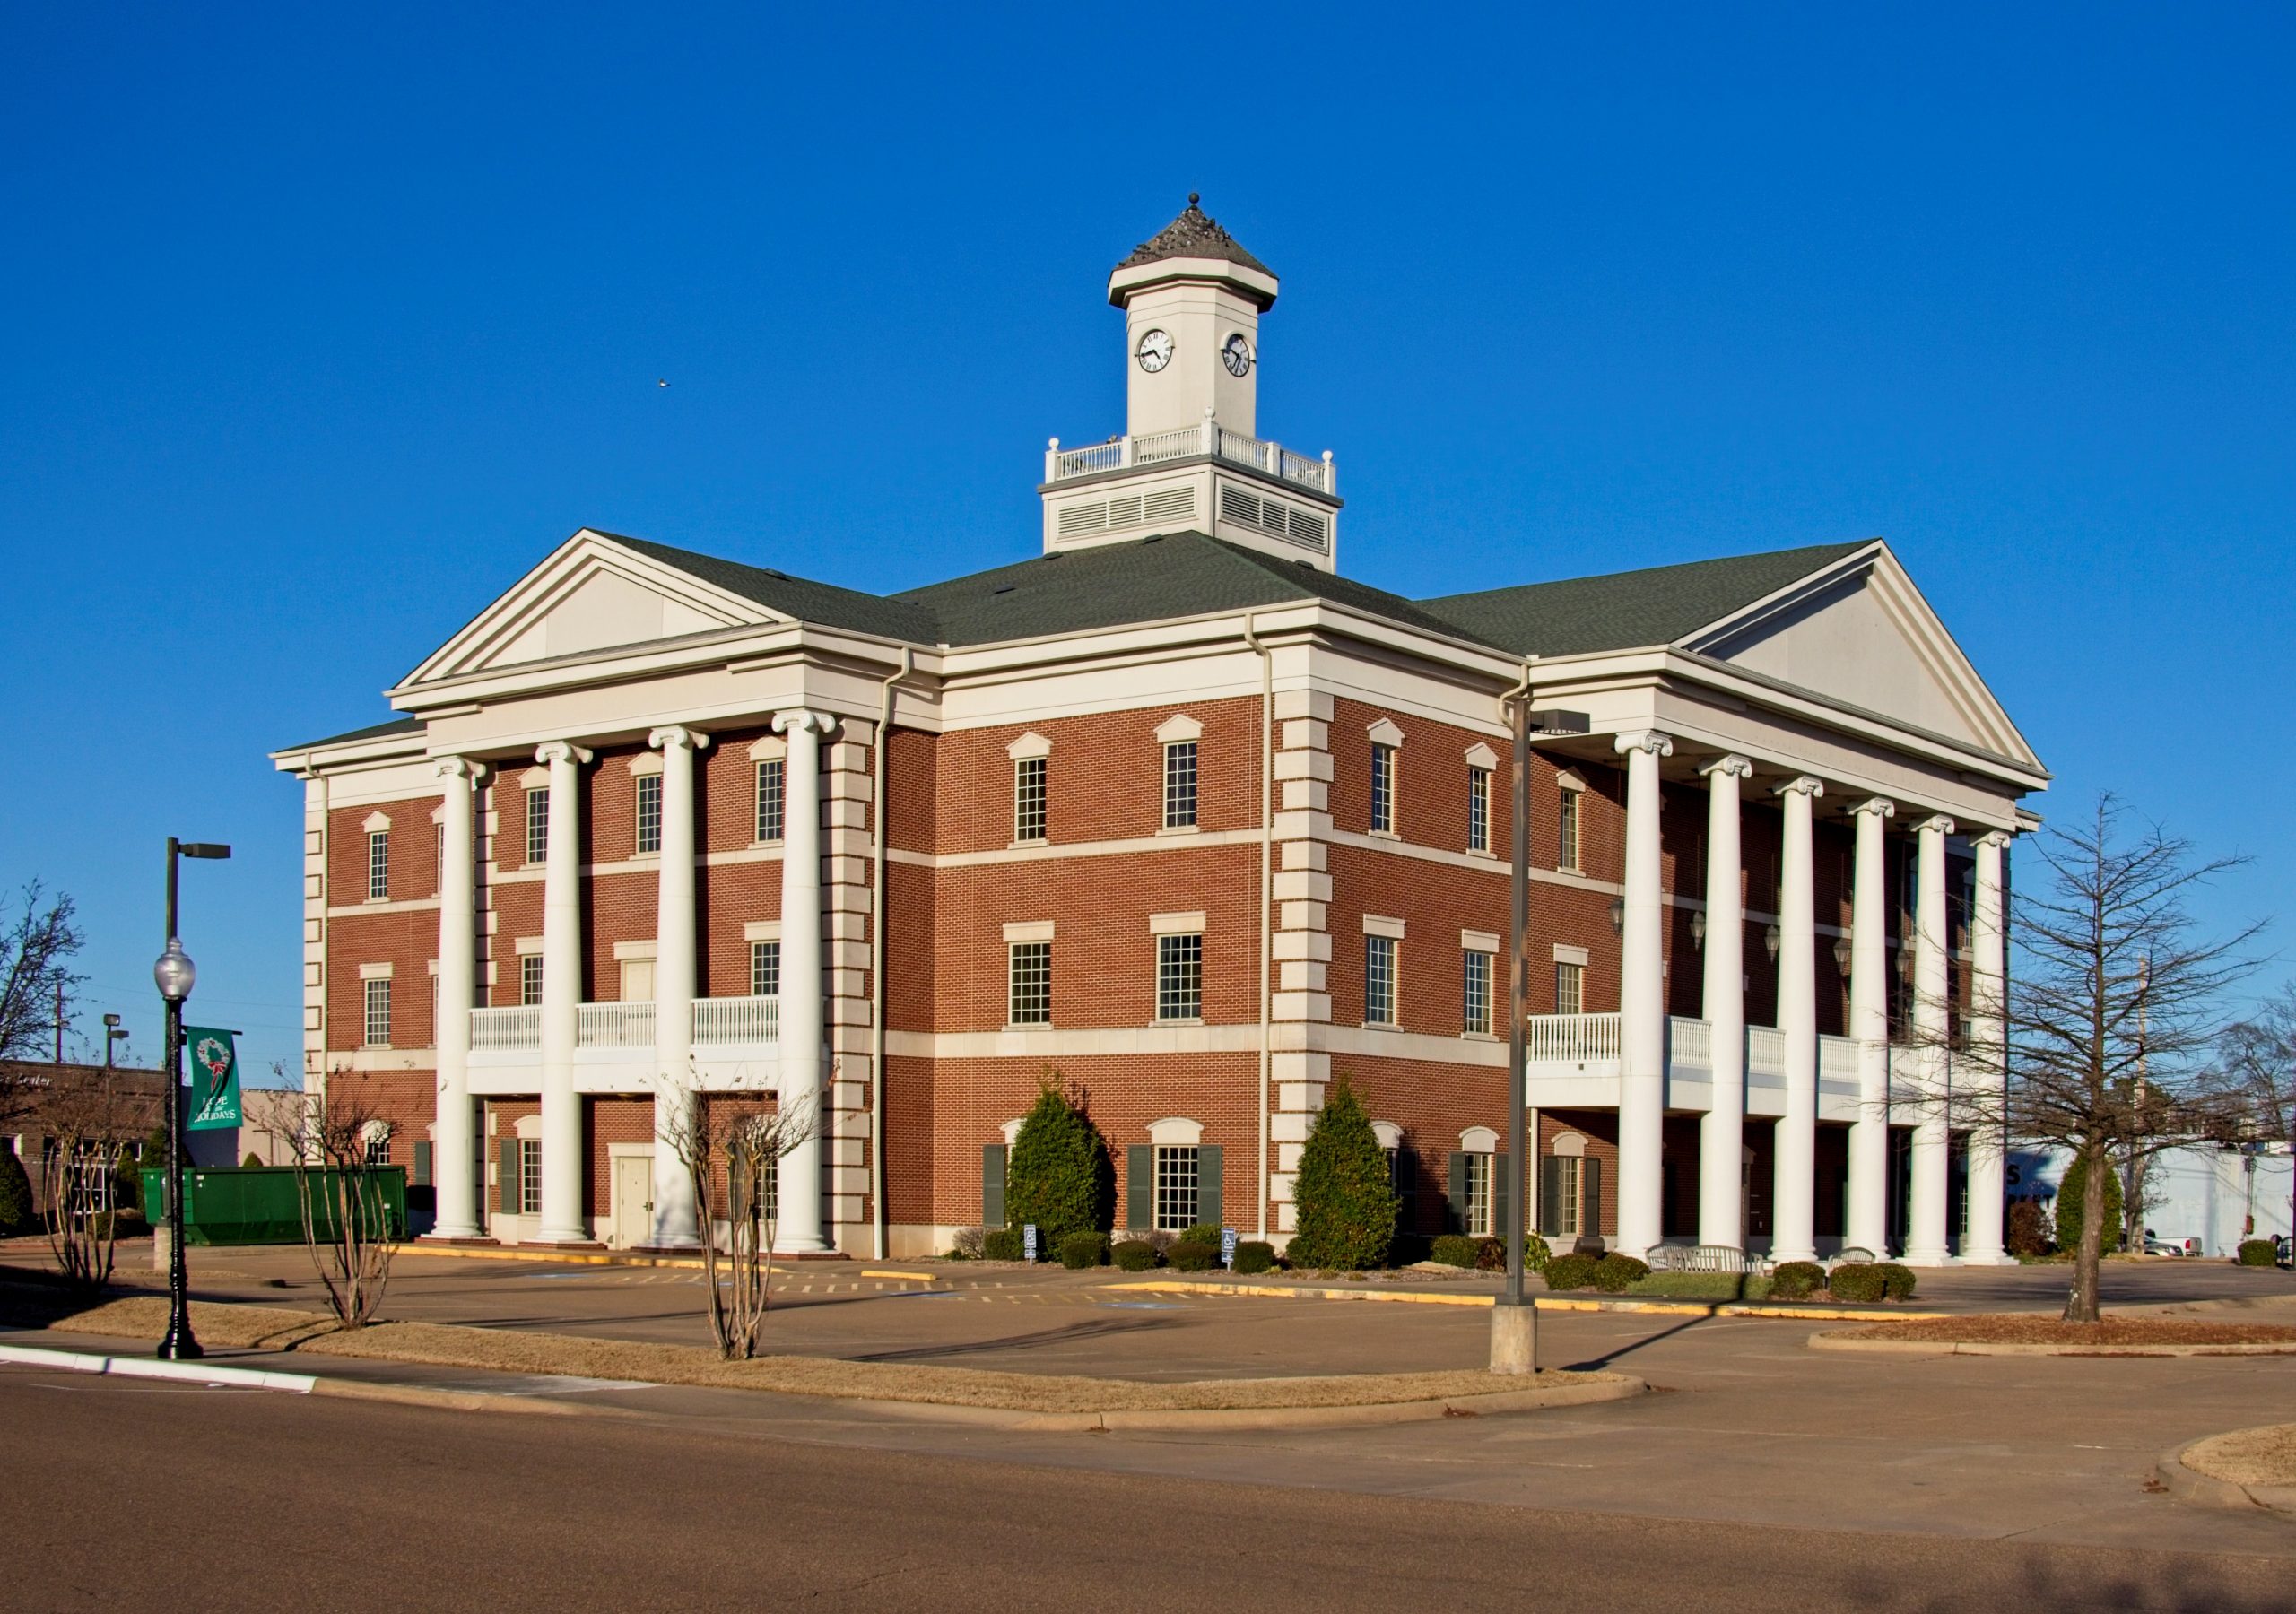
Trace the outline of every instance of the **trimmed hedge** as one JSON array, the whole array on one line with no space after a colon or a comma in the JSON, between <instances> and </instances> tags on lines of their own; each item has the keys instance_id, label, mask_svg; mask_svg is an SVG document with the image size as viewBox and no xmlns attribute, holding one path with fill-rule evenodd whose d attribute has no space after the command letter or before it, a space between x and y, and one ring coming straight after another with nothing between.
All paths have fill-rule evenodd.
<instances>
[{"instance_id":1,"label":"trimmed hedge","mask_svg":"<svg viewBox=\"0 0 2296 1614\"><path fill-rule=\"evenodd\" d=\"M1448 1234L1434 1237L1431 1246L1430 1259L1437 1263L1469 1270L1476 1268L1479 1264L1481 1241L1470 1236Z\"/></svg>"},{"instance_id":2,"label":"trimmed hedge","mask_svg":"<svg viewBox=\"0 0 2296 1614\"><path fill-rule=\"evenodd\" d=\"M1776 1267L1770 1274L1771 1282L1769 1298L1775 1300L1799 1300L1807 1298L1825 1287L1827 1275L1822 1267L1813 1262L1787 1262Z\"/></svg>"},{"instance_id":3,"label":"trimmed hedge","mask_svg":"<svg viewBox=\"0 0 2296 1614\"><path fill-rule=\"evenodd\" d=\"M1198 1240L1184 1238L1173 1245L1167 1254L1168 1263L1176 1271L1199 1272L1211 1270L1219 1265L1219 1248L1216 1242L1209 1244Z\"/></svg>"},{"instance_id":4,"label":"trimmed hedge","mask_svg":"<svg viewBox=\"0 0 2296 1614\"><path fill-rule=\"evenodd\" d=\"M1549 1290L1562 1291L1579 1289L1594 1286L1597 1269L1603 1259L1574 1253L1552 1258L1544 1269L1542 1275Z\"/></svg>"},{"instance_id":5,"label":"trimmed hedge","mask_svg":"<svg viewBox=\"0 0 2296 1614\"><path fill-rule=\"evenodd\" d=\"M1248 1240L1238 1243L1232 1269L1236 1273L1248 1275L1265 1273L1273 1270L1275 1264L1275 1253L1272 1243L1256 1240Z\"/></svg>"},{"instance_id":6,"label":"trimmed hedge","mask_svg":"<svg viewBox=\"0 0 2296 1614\"><path fill-rule=\"evenodd\" d=\"M986 1230L982 1237L981 1257L985 1260L1018 1262L1025 1259L1024 1234L1022 1227L1014 1226Z\"/></svg>"},{"instance_id":7,"label":"trimmed hedge","mask_svg":"<svg viewBox=\"0 0 2296 1614\"><path fill-rule=\"evenodd\" d=\"M1092 1230L1076 1230L1061 1239L1057 1246L1057 1255L1062 1266L1071 1270L1081 1270L1104 1264L1108 1259L1109 1242L1106 1235Z\"/></svg>"},{"instance_id":8,"label":"trimmed hedge","mask_svg":"<svg viewBox=\"0 0 2296 1614\"><path fill-rule=\"evenodd\" d=\"M1853 1304L1874 1304L1883 1299L1888 1290L1885 1279L1877 1263L1851 1263L1837 1265L1829 1275L1829 1290L1835 1300Z\"/></svg>"},{"instance_id":9,"label":"trimmed hedge","mask_svg":"<svg viewBox=\"0 0 2296 1614\"><path fill-rule=\"evenodd\" d=\"M2271 1267L2276 1265L2276 1251L2274 1242L2268 1238L2251 1238L2241 1242L2238 1247L2238 1262L2241 1266Z\"/></svg>"},{"instance_id":10,"label":"trimmed hedge","mask_svg":"<svg viewBox=\"0 0 2296 1614\"><path fill-rule=\"evenodd\" d=\"M1039 1228L1040 1250L1056 1246L1066 1234L1081 1229L1099 1230L1109 1226L1113 1198L1113 1165L1097 1128L1063 1087L1056 1072L1046 1070L1036 1101L1017 1132L1009 1156L1005 1196L1005 1219L1015 1228L1034 1224Z\"/></svg>"},{"instance_id":11,"label":"trimmed hedge","mask_svg":"<svg viewBox=\"0 0 2296 1614\"><path fill-rule=\"evenodd\" d=\"M1613 1251L1595 1263L1593 1283L1597 1289L1609 1293L1623 1293L1631 1284L1651 1276L1651 1270L1644 1261Z\"/></svg>"},{"instance_id":12,"label":"trimmed hedge","mask_svg":"<svg viewBox=\"0 0 2296 1614\"><path fill-rule=\"evenodd\" d=\"M1115 1264L1123 1271L1135 1272L1152 1270L1157 1264L1157 1252L1152 1245L1144 1240L1128 1239L1115 1244L1112 1253Z\"/></svg>"},{"instance_id":13,"label":"trimmed hedge","mask_svg":"<svg viewBox=\"0 0 2296 1614\"><path fill-rule=\"evenodd\" d=\"M1360 1271L1384 1263L1394 1240L1400 1202L1390 1182L1387 1155L1349 1082L1344 1076L1331 1087L1322 1108L1315 1115L1302 1151L1294 1192L1298 1208L1298 1229L1290 1245L1299 1263L1330 1270Z\"/></svg>"},{"instance_id":14,"label":"trimmed hedge","mask_svg":"<svg viewBox=\"0 0 2296 1614\"><path fill-rule=\"evenodd\" d=\"M1896 1263L1875 1263L1876 1270L1883 1275L1886 1288L1886 1297L1892 1300L1909 1299L1914 1296L1917 1286L1917 1276L1911 1269Z\"/></svg>"}]
</instances>

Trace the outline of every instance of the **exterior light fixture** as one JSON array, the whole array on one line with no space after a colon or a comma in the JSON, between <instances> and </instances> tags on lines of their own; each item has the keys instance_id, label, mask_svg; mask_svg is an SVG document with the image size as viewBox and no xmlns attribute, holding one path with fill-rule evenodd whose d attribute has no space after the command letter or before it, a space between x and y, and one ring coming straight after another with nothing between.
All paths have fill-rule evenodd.
<instances>
[{"instance_id":1,"label":"exterior light fixture","mask_svg":"<svg viewBox=\"0 0 2296 1614\"><path fill-rule=\"evenodd\" d=\"M1693 910L1690 919L1690 930L1694 947L1701 950L1707 932L1707 921L1705 912L1701 910Z\"/></svg>"},{"instance_id":2,"label":"exterior light fixture","mask_svg":"<svg viewBox=\"0 0 2296 1614\"><path fill-rule=\"evenodd\" d=\"M178 866L179 858L225 860L231 856L230 846L214 843L185 843L170 836L166 841L165 948L153 967L153 980L163 1000L165 1124L169 1141L164 1178L170 1250L170 1323L156 1354L164 1360L196 1359L204 1355L191 1329L184 1256L183 1171L186 1121L182 1068L182 1007L193 990L197 971L178 937Z\"/></svg>"},{"instance_id":3,"label":"exterior light fixture","mask_svg":"<svg viewBox=\"0 0 2296 1614\"><path fill-rule=\"evenodd\" d=\"M1779 955L1782 941L1782 934L1779 925L1773 922L1766 927L1764 934L1764 947L1769 959L1774 965Z\"/></svg>"},{"instance_id":4,"label":"exterior light fixture","mask_svg":"<svg viewBox=\"0 0 2296 1614\"><path fill-rule=\"evenodd\" d=\"M1852 951L1850 936L1846 933L1834 941L1831 951L1839 970L1847 971L1849 966Z\"/></svg>"},{"instance_id":5,"label":"exterior light fixture","mask_svg":"<svg viewBox=\"0 0 2296 1614\"><path fill-rule=\"evenodd\" d=\"M1614 933L1622 933L1624 911L1622 898L1614 898L1608 907L1609 918Z\"/></svg>"}]
</instances>

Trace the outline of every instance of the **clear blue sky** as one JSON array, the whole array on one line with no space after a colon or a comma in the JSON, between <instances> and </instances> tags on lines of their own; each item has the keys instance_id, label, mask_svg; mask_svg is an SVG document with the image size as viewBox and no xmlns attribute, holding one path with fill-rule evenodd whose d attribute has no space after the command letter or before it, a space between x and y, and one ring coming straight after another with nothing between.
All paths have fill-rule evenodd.
<instances>
[{"instance_id":1,"label":"clear blue sky","mask_svg":"<svg viewBox=\"0 0 2296 1614\"><path fill-rule=\"evenodd\" d=\"M91 1014L117 1008L153 1057L161 837L229 839L237 859L187 870L186 938L203 968L195 1018L246 1027L248 1063L296 1055L299 792L264 752L388 716L378 694L576 526L593 524L870 589L903 586L1033 553L1041 444L1121 429L1121 334L1103 277L1194 190L1285 282L1265 334L1262 430L1343 462L1348 572L1413 594L1878 534L1888 536L2059 778L2045 813L2109 785L2211 849L2254 852L2252 877L2210 906L2225 920L2283 907L2292 884L2287 669L2296 480L2295 13L2285 7L1455 8L1405 25L1383 12L815 7L774 19L753 8L248 8L13 6L0 18L0 549L17 645L0 703L12 785L0 798L0 880L40 877L82 903Z\"/></svg>"}]
</instances>

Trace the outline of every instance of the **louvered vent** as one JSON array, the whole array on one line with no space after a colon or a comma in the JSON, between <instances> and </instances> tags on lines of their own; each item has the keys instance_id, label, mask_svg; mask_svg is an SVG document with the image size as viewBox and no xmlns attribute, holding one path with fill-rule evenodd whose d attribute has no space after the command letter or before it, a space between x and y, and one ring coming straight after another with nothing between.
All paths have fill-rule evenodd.
<instances>
[{"instance_id":1,"label":"louvered vent","mask_svg":"<svg viewBox=\"0 0 2296 1614\"><path fill-rule=\"evenodd\" d=\"M1193 487L1178 487L1147 492L1143 498L1144 519L1147 521L1193 519L1195 515Z\"/></svg>"},{"instance_id":2,"label":"louvered vent","mask_svg":"<svg viewBox=\"0 0 2296 1614\"><path fill-rule=\"evenodd\" d=\"M1143 494L1119 496L1108 500L1066 505L1058 509L1056 534L1063 539L1134 528L1148 523L1193 519L1195 515L1194 489L1184 486L1151 490Z\"/></svg>"},{"instance_id":3,"label":"louvered vent","mask_svg":"<svg viewBox=\"0 0 2296 1614\"><path fill-rule=\"evenodd\" d=\"M1237 487L1223 484L1220 490L1220 518L1323 551L1328 542L1328 524L1325 518L1272 499L1265 499Z\"/></svg>"}]
</instances>

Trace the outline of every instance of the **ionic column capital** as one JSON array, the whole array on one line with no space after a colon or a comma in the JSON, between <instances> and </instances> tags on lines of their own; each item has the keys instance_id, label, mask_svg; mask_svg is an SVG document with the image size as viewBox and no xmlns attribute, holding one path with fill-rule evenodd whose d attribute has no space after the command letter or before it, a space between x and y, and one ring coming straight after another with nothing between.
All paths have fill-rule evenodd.
<instances>
[{"instance_id":1,"label":"ionic column capital","mask_svg":"<svg viewBox=\"0 0 2296 1614\"><path fill-rule=\"evenodd\" d=\"M1886 798L1876 796L1865 800L1848 810L1851 817L1872 814L1878 820L1885 820L1893 817L1896 811L1896 804Z\"/></svg>"},{"instance_id":2,"label":"ionic column capital","mask_svg":"<svg viewBox=\"0 0 2296 1614\"><path fill-rule=\"evenodd\" d=\"M483 782L490 769L485 763L459 756L447 756L435 759L435 775L440 778L468 778L474 785Z\"/></svg>"},{"instance_id":3,"label":"ionic column capital","mask_svg":"<svg viewBox=\"0 0 2296 1614\"><path fill-rule=\"evenodd\" d=\"M1926 834L1934 832L1942 836L1950 836L1955 832L1956 825L1952 819L1944 814L1932 814L1911 825L1910 829L1917 834Z\"/></svg>"},{"instance_id":4,"label":"ionic column capital","mask_svg":"<svg viewBox=\"0 0 2296 1614\"><path fill-rule=\"evenodd\" d=\"M2006 849L2012 843L2013 837L2009 832L1992 829L1973 838L1972 845L1977 847L1991 849Z\"/></svg>"},{"instance_id":5,"label":"ionic column capital","mask_svg":"<svg viewBox=\"0 0 2296 1614\"><path fill-rule=\"evenodd\" d=\"M1772 794L1781 796L1798 794L1813 801L1823 796L1824 790L1823 781L1809 776L1797 776L1774 787Z\"/></svg>"},{"instance_id":6,"label":"ionic column capital","mask_svg":"<svg viewBox=\"0 0 2296 1614\"><path fill-rule=\"evenodd\" d=\"M1671 756L1674 747L1673 738L1655 730L1622 733L1614 737L1614 750L1622 755L1642 750L1657 758Z\"/></svg>"},{"instance_id":7,"label":"ionic column capital","mask_svg":"<svg viewBox=\"0 0 2296 1614\"><path fill-rule=\"evenodd\" d=\"M1697 770L1700 775L1712 778L1726 777L1741 779L1750 777L1753 766L1749 759L1736 754L1726 754L1700 765Z\"/></svg>"},{"instance_id":8,"label":"ionic column capital","mask_svg":"<svg viewBox=\"0 0 2296 1614\"><path fill-rule=\"evenodd\" d=\"M838 725L838 719L833 714L805 708L796 708L775 714L771 721L772 732L778 733L805 733L824 736L833 733Z\"/></svg>"},{"instance_id":9,"label":"ionic column capital","mask_svg":"<svg viewBox=\"0 0 2296 1614\"><path fill-rule=\"evenodd\" d=\"M711 740L708 734L683 725L667 725L653 730L648 735L648 743L650 748L667 750L677 748L689 748L697 751L707 749Z\"/></svg>"},{"instance_id":10,"label":"ionic column capital","mask_svg":"<svg viewBox=\"0 0 2296 1614\"><path fill-rule=\"evenodd\" d=\"M587 764L594 760L594 751L562 739L545 742L537 747L535 756L537 764L552 765L561 762Z\"/></svg>"}]
</instances>

